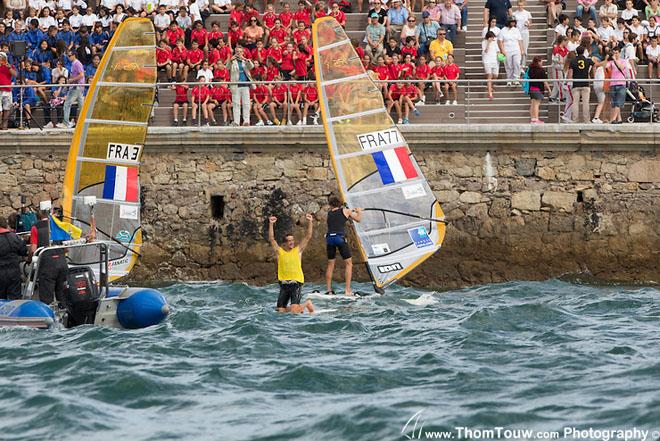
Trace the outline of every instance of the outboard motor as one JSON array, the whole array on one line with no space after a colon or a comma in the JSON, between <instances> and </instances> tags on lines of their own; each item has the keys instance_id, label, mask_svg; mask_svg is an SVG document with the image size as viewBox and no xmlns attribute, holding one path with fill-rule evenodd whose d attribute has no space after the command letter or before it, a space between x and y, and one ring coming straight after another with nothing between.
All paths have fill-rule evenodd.
<instances>
[{"instance_id":1,"label":"outboard motor","mask_svg":"<svg viewBox=\"0 0 660 441\"><path fill-rule=\"evenodd\" d=\"M93 324L98 306L99 300L99 291L92 268L87 267L75 267L69 268L67 278L68 286L65 292L65 301L67 313L67 320L66 327L72 327L87 324Z\"/></svg>"}]
</instances>

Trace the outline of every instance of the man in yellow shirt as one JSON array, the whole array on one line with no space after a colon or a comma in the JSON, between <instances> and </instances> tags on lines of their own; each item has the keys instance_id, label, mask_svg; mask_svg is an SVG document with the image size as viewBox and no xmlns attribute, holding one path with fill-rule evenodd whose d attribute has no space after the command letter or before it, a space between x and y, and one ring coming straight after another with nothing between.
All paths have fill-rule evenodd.
<instances>
[{"instance_id":1,"label":"man in yellow shirt","mask_svg":"<svg viewBox=\"0 0 660 441\"><path fill-rule=\"evenodd\" d=\"M450 41L446 39L446 31L443 27L437 31L437 38L431 42L429 47L429 51L431 55L431 59L433 60L437 57L441 57L445 61L450 53L453 55L453 45Z\"/></svg>"},{"instance_id":2,"label":"man in yellow shirt","mask_svg":"<svg viewBox=\"0 0 660 441\"><path fill-rule=\"evenodd\" d=\"M309 299L301 306L301 299L302 295L301 290L304 283L304 275L302 269L302 253L308 244L312 237L313 227L313 217L310 213L305 215L308 222L306 234L300 244L296 246L294 234L286 234L284 238L284 242L281 247L274 238L274 225L278 218L274 216L269 217L269 223L268 240L276 254L278 265L278 279L280 287L280 291L277 302L277 312L303 313L306 308L312 314L314 311L313 304ZM290 307L287 305L291 303Z\"/></svg>"}]
</instances>

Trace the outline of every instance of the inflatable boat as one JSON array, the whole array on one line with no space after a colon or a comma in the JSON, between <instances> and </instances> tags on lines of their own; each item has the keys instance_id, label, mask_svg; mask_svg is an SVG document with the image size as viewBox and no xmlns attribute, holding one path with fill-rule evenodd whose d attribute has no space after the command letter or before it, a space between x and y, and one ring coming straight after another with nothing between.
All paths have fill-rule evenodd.
<instances>
[{"instance_id":1,"label":"inflatable boat","mask_svg":"<svg viewBox=\"0 0 660 441\"><path fill-rule=\"evenodd\" d=\"M86 324L129 329L138 329L155 325L163 321L169 313L169 307L163 295L157 289L122 286L110 286L108 282L108 242L93 242L84 244L45 247L37 250L30 265L26 284L19 300L0 300L0 326L22 326L43 329L58 326L69 328ZM84 251L86 256L91 256L90 249L98 251L98 269L71 261L68 255L69 265L65 293L58 301L50 305L37 300L39 265L47 258L47 251L63 250L68 254Z\"/></svg>"}]
</instances>

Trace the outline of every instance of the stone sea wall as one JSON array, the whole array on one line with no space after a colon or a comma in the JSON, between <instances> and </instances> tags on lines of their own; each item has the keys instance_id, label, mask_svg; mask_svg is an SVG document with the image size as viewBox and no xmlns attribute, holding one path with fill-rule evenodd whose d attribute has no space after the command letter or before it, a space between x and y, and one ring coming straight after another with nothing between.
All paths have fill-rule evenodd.
<instances>
[{"instance_id":1,"label":"stone sea wall","mask_svg":"<svg viewBox=\"0 0 660 441\"><path fill-rule=\"evenodd\" d=\"M437 288L526 279L539 280L571 273L588 273L600 279L628 282L660 281L660 161L655 150L609 151L605 148L586 151L568 151L544 149L496 148L486 157L486 146L470 149L420 148L415 155L450 221L443 249L407 277L406 283ZM305 212L312 212L317 220L313 241L303 260L307 280L322 281L324 266L325 203L328 194L337 188L325 149L291 147L257 151L241 147L179 151L148 145L141 173L145 242L141 262L131 277L139 281L224 279L271 284L275 274L275 262L265 237L268 215L278 215L276 236L292 231L302 237ZM20 207L20 195L28 195L34 204L48 196L55 198L60 194L67 149L22 149L0 152L0 215ZM367 277L362 265L356 265L359 280Z\"/></svg>"}]
</instances>

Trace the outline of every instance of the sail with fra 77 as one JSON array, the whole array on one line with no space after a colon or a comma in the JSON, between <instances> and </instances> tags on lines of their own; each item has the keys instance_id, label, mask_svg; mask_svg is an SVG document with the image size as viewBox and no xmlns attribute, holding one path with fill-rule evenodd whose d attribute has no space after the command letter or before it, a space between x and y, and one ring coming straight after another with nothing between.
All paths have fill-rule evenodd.
<instances>
[{"instance_id":1,"label":"sail with fra 77","mask_svg":"<svg viewBox=\"0 0 660 441\"><path fill-rule=\"evenodd\" d=\"M387 112L379 89L364 68L346 33L336 20L329 16L314 21L313 26L314 55L316 79L326 137L335 174L341 195L349 207L361 207L365 209L360 223L354 224L361 254L365 261L375 289L380 292L386 287L400 279L435 253L442 246L446 227L443 212L403 136Z\"/></svg>"}]
</instances>

